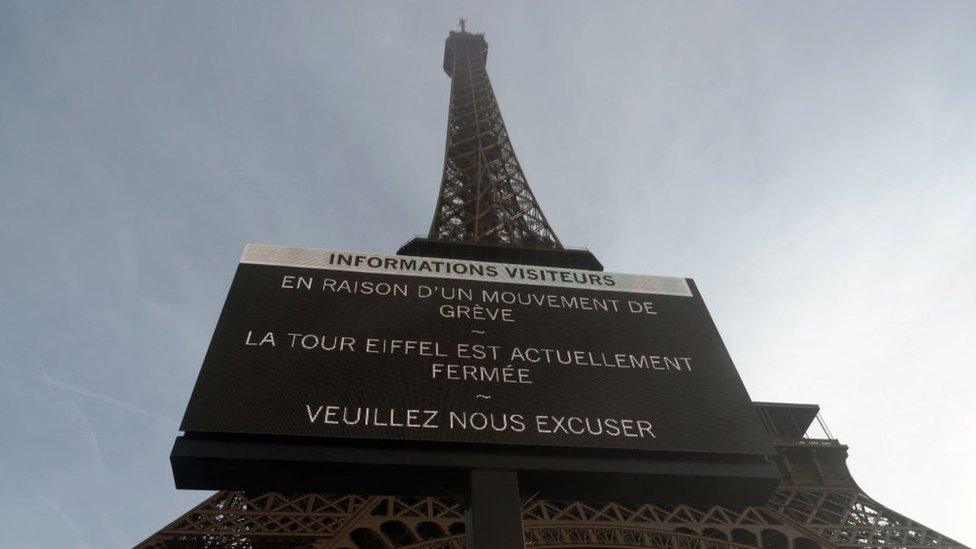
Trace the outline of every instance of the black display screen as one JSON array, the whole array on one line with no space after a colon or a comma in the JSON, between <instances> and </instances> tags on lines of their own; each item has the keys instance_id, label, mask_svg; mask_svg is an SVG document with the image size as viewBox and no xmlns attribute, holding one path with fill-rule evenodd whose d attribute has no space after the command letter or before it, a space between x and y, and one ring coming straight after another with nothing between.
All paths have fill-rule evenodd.
<instances>
[{"instance_id":1,"label":"black display screen","mask_svg":"<svg viewBox=\"0 0 976 549\"><path fill-rule=\"evenodd\" d=\"M184 431L372 439L744 454L765 454L770 450L748 395L696 288L688 280L449 260L249 245L235 276L180 429Z\"/></svg>"}]
</instances>

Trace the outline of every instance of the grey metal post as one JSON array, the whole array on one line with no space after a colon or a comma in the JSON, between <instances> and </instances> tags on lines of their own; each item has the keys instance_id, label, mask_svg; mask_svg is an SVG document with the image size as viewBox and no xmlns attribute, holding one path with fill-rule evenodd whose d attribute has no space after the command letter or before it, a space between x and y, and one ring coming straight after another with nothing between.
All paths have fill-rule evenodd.
<instances>
[{"instance_id":1,"label":"grey metal post","mask_svg":"<svg viewBox=\"0 0 976 549\"><path fill-rule=\"evenodd\" d=\"M519 493L517 472L513 471L484 469L473 469L470 474L470 502L465 516L466 528L466 541L468 549L525 549L521 512L521 501Z\"/></svg>"}]
</instances>

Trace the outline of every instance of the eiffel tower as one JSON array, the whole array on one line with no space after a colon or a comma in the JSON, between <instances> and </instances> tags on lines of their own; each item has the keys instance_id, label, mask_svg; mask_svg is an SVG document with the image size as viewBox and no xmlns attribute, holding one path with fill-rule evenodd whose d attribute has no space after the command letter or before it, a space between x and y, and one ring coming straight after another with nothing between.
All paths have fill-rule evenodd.
<instances>
[{"instance_id":1,"label":"eiffel tower","mask_svg":"<svg viewBox=\"0 0 976 549\"><path fill-rule=\"evenodd\" d=\"M523 494L521 510L526 548L658 548L679 549L742 548L795 549L895 547L902 548L960 548L965 546L876 502L859 488L846 466L847 446L835 439L823 423L817 405L757 402L753 404L775 449L774 459L783 477L780 485L765 506L740 508L670 504L546 500L535 494ZM518 163L486 73L487 44L482 34L467 33L462 19L460 31L452 31L446 41L444 67L452 83L443 177L428 239L416 239L401 248L400 254L484 258L513 262L601 268L588 252L564 250L541 210ZM465 511L460 501L422 495L377 495L219 491L138 545L155 548L189 547L367 549L460 549L465 547Z\"/></svg>"}]
</instances>

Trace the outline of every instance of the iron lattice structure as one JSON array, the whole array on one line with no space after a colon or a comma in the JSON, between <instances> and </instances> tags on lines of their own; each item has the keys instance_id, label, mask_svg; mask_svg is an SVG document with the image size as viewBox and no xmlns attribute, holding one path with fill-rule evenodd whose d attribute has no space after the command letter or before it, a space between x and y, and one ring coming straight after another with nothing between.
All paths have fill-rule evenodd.
<instances>
[{"instance_id":1,"label":"iron lattice structure","mask_svg":"<svg viewBox=\"0 0 976 549\"><path fill-rule=\"evenodd\" d=\"M846 467L847 447L832 438L810 439L804 433L814 417L816 407L778 404L756 404L776 450L775 459L785 479L766 506L741 508L548 500L530 496L523 501L522 514L527 548L713 549L740 548L786 549L859 548L951 549L965 546L889 509L870 498L855 483ZM385 549L461 549L465 547L464 510L460 502L440 498L307 493L287 494L272 492L254 493L223 491L212 496L139 545L150 548L211 547L256 548Z\"/></svg>"},{"instance_id":2,"label":"iron lattice structure","mask_svg":"<svg viewBox=\"0 0 976 549\"><path fill-rule=\"evenodd\" d=\"M824 428L825 437L811 438L805 433L819 416L817 406L765 403L755 405L774 447L783 482L765 506L740 508L550 500L534 496L523 500L522 513L526 548L710 549L739 548L785 549L858 548L952 549L965 546L877 503L859 488L846 467L847 449ZM421 496L375 496L340 494L219 491L138 545L149 548L180 548L184 547L366 549L461 549L465 547L465 512L460 501ZM444 68L453 77L444 175L429 238L439 240L561 250L561 245L542 214L515 157L485 70L487 45L482 35L465 33L463 29L447 39Z\"/></svg>"},{"instance_id":3,"label":"iron lattice structure","mask_svg":"<svg viewBox=\"0 0 976 549\"><path fill-rule=\"evenodd\" d=\"M446 42L444 61L444 70L452 79L443 175L437 202L429 233L429 239L474 244L489 244L535 248L562 248L530 188L514 151L486 70L487 44L483 35L467 33L463 29L459 32L451 32Z\"/></svg>"}]
</instances>

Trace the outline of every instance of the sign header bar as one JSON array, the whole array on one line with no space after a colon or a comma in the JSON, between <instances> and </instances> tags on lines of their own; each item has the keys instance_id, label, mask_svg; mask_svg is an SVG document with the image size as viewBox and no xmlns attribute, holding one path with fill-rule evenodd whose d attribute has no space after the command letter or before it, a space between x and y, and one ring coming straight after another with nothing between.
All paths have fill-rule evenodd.
<instances>
[{"instance_id":1,"label":"sign header bar","mask_svg":"<svg viewBox=\"0 0 976 549\"><path fill-rule=\"evenodd\" d=\"M406 256L260 244L247 244L240 263L273 266L322 269L339 271L453 279L555 287L561 288L690 297L694 294L684 278L600 272L553 267L521 265L449 259Z\"/></svg>"}]
</instances>

